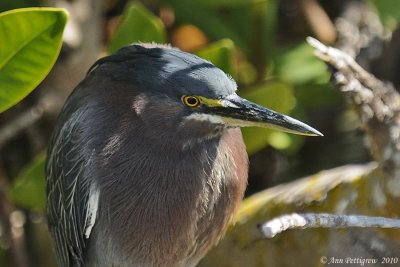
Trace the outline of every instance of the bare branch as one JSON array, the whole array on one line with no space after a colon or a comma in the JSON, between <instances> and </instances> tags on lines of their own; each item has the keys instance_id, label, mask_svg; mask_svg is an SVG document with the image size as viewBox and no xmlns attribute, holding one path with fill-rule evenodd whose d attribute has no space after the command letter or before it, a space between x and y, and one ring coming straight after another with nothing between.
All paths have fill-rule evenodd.
<instances>
[{"instance_id":1,"label":"bare branch","mask_svg":"<svg viewBox=\"0 0 400 267\"><path fill-rule=\"evenodd\" d=\"M4 146L9 140L13 138L22 131L37 122L43 116L44 110L41 105L37 105L32 107L20 114L5 125L0 128L0 147Z\"/></svg>"},{"instance_id":2,"label":"bare branch","mask_svg":"<svg viewBox=\"0 0 400 267\"><path fill-rule=\"evenodd\" d=\"M293 213L288 215L284 215L273 219L259 226L260 230L266 238L271 238L288 229L326 228L339 228L360 227L364 228L368 227L387 228L400 228L400 219L394 219L382 217L377 217L357 215L338 215L323 213L309 213L303 214Z\"/></svg>"},{"instance_id":3,"label":"bare branch","mask_svg":"<svg viewBox=\"0 0 400 267\"><path fill-rule=\"evenodd\" d=\"M36 104L24 110L19 114L11 119L0 126L0 148L4 146L7 142L39 121L46 115L60 112L59 111L60 103L59 97L54 94L48 93L38 100Z\"/></svg>"},{"instance_id":4,"label":"bare branch","mask_svg":"<svg viewBox=\"0 0 400 267\"><path fill-rule=\"evenodd\" d=\"M360 118L367 135L371 152L373 156L381 165L382 169L390 173L396 174L393 177L399 177L396 173L400 172L400 95L391 84L382 82L374 76L362 68L352 57L338 49L326 46L315 39L308 37L307 42L316 49L316 55L328 65L332 71L332 76L336 89L344 96L357 112Z\"/></svg>"}]
</instances>

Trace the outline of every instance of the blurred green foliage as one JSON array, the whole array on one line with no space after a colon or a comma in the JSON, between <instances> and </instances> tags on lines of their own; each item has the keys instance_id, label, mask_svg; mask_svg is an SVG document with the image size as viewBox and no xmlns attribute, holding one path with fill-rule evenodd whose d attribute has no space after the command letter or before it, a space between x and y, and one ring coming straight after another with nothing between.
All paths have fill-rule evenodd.
<instances>
[{"instance_id":1,"label":"blurred green foliage","mask_svg":"<svg viewBox=\"0 0 400 267\"><path fill-rule=\"evenodd\" d=\"M249 100L279 112L284 113L289 113L295 105L296 101L293 94L293 89L290 84L280 82L276 81L277 82L265 82L243 93L242 96ZM279 149L286 149L291 144L291 140L285 132L277 132L269 129L252 127L242 129L242 131L249 155L252 154L268 145L271 145Z\"/></svg>"},{"instance_id":2,"label":"blurred green foliage","mask_svg":"<svg viewBox=\"0 0 400 267\"><path fill-rule=\"evenodd\" d=\"M135 42L145 42L166 43L166 32L162 22L159 17L154 15L142 5L136 2L127 7L123 15L122 20L118 28L116 33L110 42L109 47L109 52L112 53L122 47Z\"/></svg>"},{"instance_id":3,"label":"blurred green foliage","mask_svg":"<svg viewBox=\"0 0 400 267\"><path fill-rule=\"evenodd\" d=\"M22 207L27 209L31 209L39 211L43 211L45 208L46 195L45 190L45 175L44 173L46 153L43 152L24 168L14 180L9 192L11 200L16 204Z\"/></svg>"},{"instance_id":4,"label":"blurred green foliage","mask_svg":"<svg viewBox=\"0 0 400 267\"><path fill-rule=\"evenodd\" d=\"M174 0L165 1L175 9L175 16L179 23L193 24L202 29L211 40L218 40L222 38L229 38L248 55L253 56L253 59L264 62L267 56L273 54L275 46L274 44L275 40L273 36L276 29L276 21L278 1L274 0L237 0L229 1L225 0L213 1L208 0L204 1L199 0L193 1L189 4L186 1Z\"/></svg>"},{"instance_id":5,"label":"blurred green foliage","mask_svg":"<svg viewBox=\"0 0 400 267\"><path fill-rule=\"evenodd\" d=\"M371 7L376 9L383 23L388 27L393 30L398 24L399 19L400 21L400 1L396 0L370 0L368 1Z\"/></svg>"},{"instance_id":6,"label":"blurred green foliage","mask_svg":"<svg viewBox=\"0 0 400 267\"><path fill-rule=\"evenodd\" d=\"M279 79L294 84L299 85L315 83L326 83L329 79L329 74L326 70L325 64L316 58L313 53L314 49L304 42L293 46L288 46L273 58L274 72Z\"/></svg>"},{"instance_id":7,"label":"blurred green foliage","mask_svg":"<svg viewBox=\"0 0 400 267\"><path fill-rule=\"evenodd\" d=\"M27 8L8 11L0 14L0 40L4 40L0 44L0 112L4 111L17 103L34 89L47 75L54 64L61 48L62 40L62 35L68 16L65 10L49 8L44 9L34 8Z\"/></svg>"}]
</instances>

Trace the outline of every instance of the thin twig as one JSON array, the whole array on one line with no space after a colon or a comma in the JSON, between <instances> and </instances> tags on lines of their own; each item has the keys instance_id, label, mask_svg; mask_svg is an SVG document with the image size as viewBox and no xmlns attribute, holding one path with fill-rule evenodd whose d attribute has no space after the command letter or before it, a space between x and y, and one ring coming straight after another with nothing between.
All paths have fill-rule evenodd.
<instances>
[{"instance_id":1,"label":"thin twig","mask_svg":"<svg viewBox=\"0 0 400 267\"><path fill-rule=\"evenodd\" d=\"M355 78L356 78L364 85L368 87L374 87L376 82L381 84L379 85L384 85L381 81L377 80L374 76L365 70L348 54L336 48L330 47L325 45L316 39L311 37L307 37L306 40L309 44L316 49L315 53L317 57L336 68L340 71L346 70L351 71Z\"/></svg>"},{"instance_id":2,"label":"thin twig","mask_svg":"<svg viewBox=\"0 0 400 267\"><path fill-rule=\"evenodd\" d=\"M278 217L264 223L259 226L260 230L266 238L271 238L280 233L289 229L325 228L339 228L360 227L364 228L368 227L387 228L400 228L400 219L396 219L381 217L377 217L357 215L339 215L323 213L308 213L304 214L292 213L294 214L285 215Z\"/></svg>"},{"instance_id":3,"label":"thin twig","mask_svg":"<svg viewBox=\"0 0 400 267\"><path fill-rule=\"evenodd\" d=\"M3 147L9 140L13 138L22 131L29 127L41 119L44 113L44 108L38 104L28 109L14 118L6 124L0 128L0 147Z\"/></svg>"},{"instance_id":4,"label":"thin twig","mask_svg":"<svg viewBox=\"0 0 400 267\"><path fill-rule=\"evenodd\" d=\"M7 142L39 121L46 115L51 114L57 114L62 103L57 95L49 93L41 97L37 102L37 103L23 111L19 114L13 117L1 125L0 126L0 148L2 148Z\"/></svg>"}]
</instances>

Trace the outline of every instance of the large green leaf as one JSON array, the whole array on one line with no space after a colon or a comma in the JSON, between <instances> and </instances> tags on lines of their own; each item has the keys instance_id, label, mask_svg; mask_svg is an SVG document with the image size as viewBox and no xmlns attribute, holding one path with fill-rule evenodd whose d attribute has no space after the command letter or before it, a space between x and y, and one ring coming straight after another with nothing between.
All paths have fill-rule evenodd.
<instances>
[{"instance_id":1,"label":"large green leaf","mask_svg":"<svg viewBox=\"0 0 400 267\"><path fill-rule=\"evenodd\" d=\"M45 178L44 180L45 174L44 170L45 162L45 158L46 153L43 152L22 170L15 180L11 187L9 192L12 200L17 204L25 208L40 210L44 210L45 206Z\"/></svg>"},{"instance_id":2,"label":"large green leaf","mask_svg":"<svg viewBox=\"0 0 400 267\"><path fill-rule=\"evenodd\" d=\"M288 84L277 82L267 82L269 83L262 84L254 88L250 91L242 95L244 98L281 113L287 113L295 107L295 100L292 89ZM250 127L252 128L241 128L246 145L248 153L252 154L263 148L267 145L271 145L279 149L287 148L291 143L291 139L289 138L287 133L277 131L263 128Z\"/></svg>"},{"instance_id":3,"label":"large green leaf","mask_svg":"<svg viewBox=\"0 0 400 267\"><path fill-rule=\"evenodd\" d=\"M196 52L197 55L212 62L215 65L220 68L225 72L228 73L234 77L236 76L236 69L234 55L235 47L233 42L229 39L224 39L211 44Z\"/></svg>"},{"instance_id":4,"label":"large green leaf","mask_svg":"<svg viewBox=\"0 0 400 267\"><path fill-rule=\"evenodd\" d=\"M62 42L62 35L68 16L65 10L53 8L27 8L8 11L0 14L0 113L17 103L32 91L45 77L50 71L56 60L60 50Z\"/></svg>"},{"instance_id":5,"label":"large green leaf","mask_svg":"<svg viewBox=\"0 0 400 267\"><path fill-rule=\"evenodd\" d=\"M166 33L165 28L161 20L141 5L137 3L132 3L125 11L121 23L118 28L115 34L110 43L109 50L110 53L114 52L120 48L126 45L136 42L147 42L166 43Z\"/></svg>"}]
</instances>

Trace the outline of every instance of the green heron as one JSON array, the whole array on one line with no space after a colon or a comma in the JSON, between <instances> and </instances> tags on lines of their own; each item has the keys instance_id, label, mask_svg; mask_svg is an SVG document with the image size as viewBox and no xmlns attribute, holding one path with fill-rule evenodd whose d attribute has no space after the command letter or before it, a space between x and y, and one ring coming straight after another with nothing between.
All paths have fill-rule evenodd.
<instances>
[{"instance_id":1,"label":"green heron","mask_svg":"<svg viewBox=\"0 0 400 267\"><path fill-rule=\"evenodd\" d=\"M166 267L195 266L205 254L223 235L243 196L247 184L248 168L248 158L239 127L254 126L274 128L293 133L307 135L321 135L318 131L299 121L265 108L240 97L235 93L237 86L233 79L211 63L196 56L167 46L134 44L123 48L113 55L98 60L89 70L86 77L75 89L68 99L58 119L49 145L46 171L48 205L47 209L48 223L54 242L58 262L61 267L100 266L108 267L115 266Z\"/></svg>"}]
</instances>

